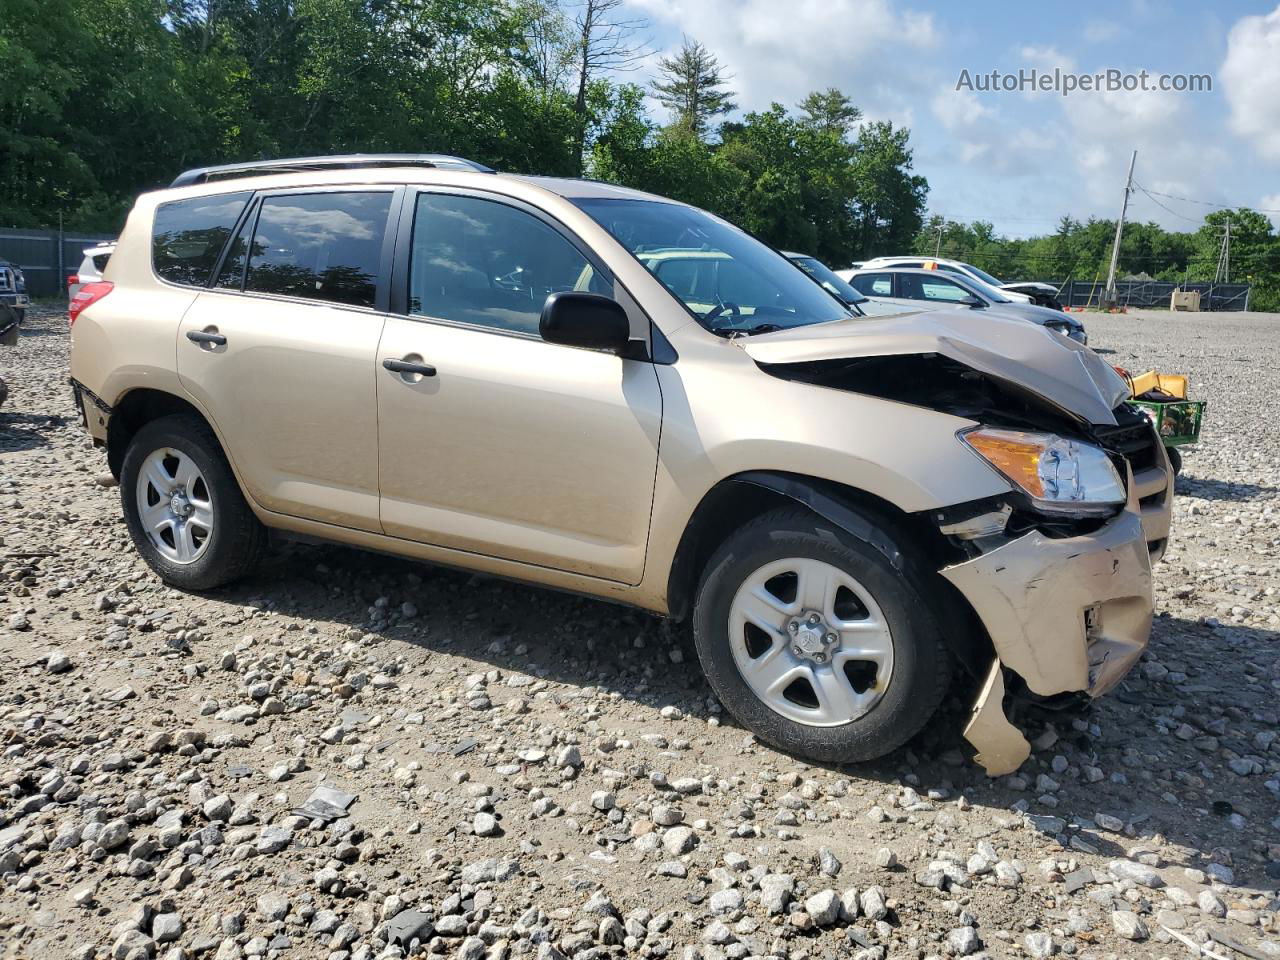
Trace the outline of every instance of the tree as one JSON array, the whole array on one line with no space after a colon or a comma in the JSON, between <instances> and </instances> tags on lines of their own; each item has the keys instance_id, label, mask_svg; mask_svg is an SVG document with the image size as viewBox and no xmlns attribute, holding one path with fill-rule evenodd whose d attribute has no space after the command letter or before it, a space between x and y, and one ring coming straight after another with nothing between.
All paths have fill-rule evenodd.
<instances>
[{"instance_id":1,"label":"tree","mask_svg":"<svg viewBox=\"0 0 1280 960\"><path fill-rule=\"evenodd\" d=\"M579 122L574 147L578 171L582 170L590 120L588 109L588 93L592 82L605 72L632 69L645 54L644 45L634 41L635 33L646 24L642 19L621 17L618 12L625 0L582 0L574 20L575 45L574 58L577 75L574 110Z\"/></svg>"},{"instance_id":2,"label":"tree","mask_svg":"<svg viewBox=\"0 0 1280 960\"><path fill-rule=\"evenodd\" d=\"M804 114L803 123L822 131L838 133L841 137L848 136L863 116L862 111L854 105L849 97L835 88L828 88L824 91L813 91L800 102L799 108Z\"/></svg>"},{"instance_id":3,"label":"tree","mask_svg":"<svg viewBox=\"0 0 1280 960\"><path fill-rule=\"evenodd\" d=\"M660 58L659 69L663 79L652 83L652 90L656 98L673 113L675 126L698 138L702 137L711 118L736 110L732 92L722 88L732 77L724 73L716 57L703 45L686 37L676 55Z\"/></svg>"},{"instance_id":4,"label":"tree","mask_svg":"<svg viewBox=\"0 0 1280 960\"><path fill-rule=\"evenodd\" d=\"M873 256L876 252L907 249L920 230L928 184L924 177L912 173L913 159L909 144L909 131L905 128L895 128L889 120L863 124L855 142L854 172L855 184L854 188L858 243L861 250Z\"/></svg>"}]
</instances>

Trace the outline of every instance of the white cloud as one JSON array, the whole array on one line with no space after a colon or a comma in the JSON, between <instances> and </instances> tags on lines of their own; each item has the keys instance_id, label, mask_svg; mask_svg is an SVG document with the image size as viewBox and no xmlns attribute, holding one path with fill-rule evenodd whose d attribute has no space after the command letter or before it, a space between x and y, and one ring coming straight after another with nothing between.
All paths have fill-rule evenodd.
<instances>
[{"instance_id":1,"label":"white cloud","mask_svg":"<svg viewBox=\"0 0 1280 960\"><path fill-rule=\"evenodd\" d=\"M1274 227L1280 231L1280 193L1263 195L1258 205L1260 209L1268 211L1268 215Z\"/></svg>"},{"instance_id":2,"label":"white cloud","mask_svg":"<svg viewBox=\"0 0 1280 960\"><path fill-rule=\"evenodd\" d=\"M901 110L921 95L924 81L912 81L910 72L899 68L907 51L928 51L941 42L932 15L908 10L884 0L792 0L782 5L775 0L631 0L630 6L651 18L658 25L674 29L705 44L734 78L729 85L743 110L763 109L775 101L792 106L813 90L837 85L869 113L894 115L895 122L902 122Z\"/></svg>"},{"instance_id":3,"label":"white cloud","mask_svg":"<svg viewBox=\"0 0 1280 960\"><path fill-rule=\"evenodd\" d=\"M1222 87L1229 106L1231 129L1253 143L1258 153L1267 159L1280 159L1280 98L1276 95L1280 86L1280 5L1268 15L1242 17L1231 29L1227 41L1227 53L1219 71Z\"/></svg>"},{"instance_id":4,"label":"white cloud","mask_svg":"<svg viewBox=\"0 0 1280 960\"><path fill-rule=\"evenodd\" d=\"M1114 39L1122 33L1120 25L1113 21L1095 19L1087 22L1084 29L1084 39L1090 43L1102 43Z\"/></svg>"},{"instance_id":5,"label":"white cloud","mask_svg":"<svg viewBox=\"0 0 1280 960\"><path fill-rule=\"evenodd\" d=\"M971 128L985 120L990 121L995 111L990 107L986 106L976 94L967 90L956 90L952 85L946 85L931 100L931 109L934 115L946 129L953 131Z\"/></svg>"}]
</instances>

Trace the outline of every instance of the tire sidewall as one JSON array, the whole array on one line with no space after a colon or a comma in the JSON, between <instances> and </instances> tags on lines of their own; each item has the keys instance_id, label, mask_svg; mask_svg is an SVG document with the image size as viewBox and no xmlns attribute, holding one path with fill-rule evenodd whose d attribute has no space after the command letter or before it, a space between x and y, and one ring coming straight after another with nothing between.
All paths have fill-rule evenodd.
<instances>
[{"instance_id":1,"label":"tire sidewall","mask_svg":"<svg viewBox=\"0 0 1280 960\"><path fill-rule=\"evenodd\" d=\"M194 422L180 417L166 417L146 425L132 438L122 463L120 481L122 508L129 532L136 548L147 564L168 583L191 589L203 589L225 581L224 571L230 561L234 545L230 525L238 521L237 503L244 504L236 480L220 451L211 448L201 433L188 428ZM154 451L166 448L175 449L190 457L203 475L211 500L214 522L205 550L197 560L189 564L176 563L163 556L154 545L141 522L138 509L137 484L141 465Z\"/></svg>"},{"instance_id":2,"label":"tire sidewall","mask_svg":"<svg viewBox=\"0 0 1280 960\"><path fill-rule=\"evenodd\" d=\"M776 526L757 525L730 539L711 561L698 594L693 618L695 643L709 681L725 707L760 738L785 751L826 762L861 761L884 755L913 736L934 712L939 698L940 672L945 670L936 620L906 571L895 569L877 548L815 517L810 523L796 516ZM893 669L885 695L861 718L836 727L810 727L777 714L754 693L736 666L729 635L729 612L735 595L744 580L767 563L787 556L823 561L848 572L872 595L888 622L893 648Z\"/></svg>"}]
</instances>

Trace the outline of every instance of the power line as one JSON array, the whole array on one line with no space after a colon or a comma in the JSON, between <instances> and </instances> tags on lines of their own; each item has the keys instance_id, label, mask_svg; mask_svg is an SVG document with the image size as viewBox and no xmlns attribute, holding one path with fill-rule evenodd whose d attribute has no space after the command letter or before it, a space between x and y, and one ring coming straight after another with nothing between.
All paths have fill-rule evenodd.
<instances>
[{"instance_id":1,"label":"power line","mask_svg":"<svg viewBox=\"0 0 1280 960\"><path fill-rule=\"evenodd\" d=\"M1173 210L1155 198L1150 191L1143 187L1139 184L1135 183L1135 187L1143 193L1155 204L1162 209L1176 217L1195 224L1199 224L1203 221L1194 218L1186 216Z\"/></svg>"},{"instance_id":2,"label":"power line","mask_svg":"<svg viewBox=\"0 0 1280 960\"><path fill-rule=\"evenodd\" d=\"M1245 205L1231 205L1183 197L1155 191L1149 191L1139 186L1150 197L1152 194L1174 200L1222 209L1247 209L1254 212L1270 214L1275 213L1280 214L1280 209L1258 208Z\"/></svg>"}]
</instances>

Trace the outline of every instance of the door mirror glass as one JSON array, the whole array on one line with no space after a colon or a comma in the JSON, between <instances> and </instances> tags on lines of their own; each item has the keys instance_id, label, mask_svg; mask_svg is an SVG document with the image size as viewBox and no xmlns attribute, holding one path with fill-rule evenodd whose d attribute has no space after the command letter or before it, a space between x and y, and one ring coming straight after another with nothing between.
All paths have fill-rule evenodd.
<instances>
[{"instance_id":1,"label":"door mirror glass","mask_svg":"<svg viewBox=\"0 0 1280 960\"><path fill-rule=\"evenodd\" d=\"M984 308L987 304L981 299L974 295L968 295L959 302L972 308Z\"/></svg>"},{"instance_id":2,"label":"door mirror glass","mask_svg":"<svg viewBox=\"0 0 1280 960\"><path fill-rule=\"evenodd\" d=\"M540 316L539 331L543 339L551 343L607 351L621 355L627 353L630 336L630 325L625 309L615 300L595 294L576 292L556 292L547 297Z\"/></svg>"}]
</instances>

